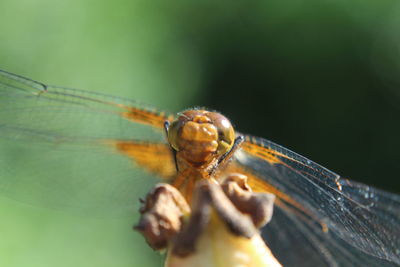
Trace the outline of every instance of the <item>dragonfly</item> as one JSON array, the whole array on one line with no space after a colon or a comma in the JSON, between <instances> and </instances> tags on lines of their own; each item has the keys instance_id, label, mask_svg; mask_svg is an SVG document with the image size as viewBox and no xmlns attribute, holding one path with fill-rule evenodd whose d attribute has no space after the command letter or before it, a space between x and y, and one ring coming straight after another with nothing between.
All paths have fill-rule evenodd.
<instances>
[{"instance_id":1,"label":"dragonfly","mask_svg":"<svg viewBox=\"0 0 400 267\"><path fill-rule=\"evenodd\" d=\"M223 119L217 121L223 129L216 134L223 136L223 141L232 145L235 139L241 144L230 154L222 173L239 173L247 176L252 191L273 193L276 197L272 220L262 231L262 236L273 253L284 266L400 266L400 196L364 184L349 180L286 148L265 139L224 128L226 118L217 112L201 109L191 109L175 114L158 111L150 106L131 100L82 90L53 86L4 71L0 71L0 139L7 154L0 158L1 175L0 193L18 200L58 208L74 209L84 213L103 213L107 216L117 216L135 212L134 198L146 192L145 182L149 184L159 181L177 184L185 182L179 176L176 161L176 136L168 137L165 132L165 125L173 126L180 117L188 117L188 113L206 113ZM226 147L222 144L214 152L226 155Z\"/></svg>"}]
</instances>

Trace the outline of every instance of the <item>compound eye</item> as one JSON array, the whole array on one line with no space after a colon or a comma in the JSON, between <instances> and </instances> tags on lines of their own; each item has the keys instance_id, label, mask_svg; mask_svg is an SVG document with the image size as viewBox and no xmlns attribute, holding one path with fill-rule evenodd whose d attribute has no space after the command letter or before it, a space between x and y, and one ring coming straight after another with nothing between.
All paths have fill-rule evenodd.
<instances>
[{"instance_id":1,"label":"compound eye","mask_svg":"<svg viewBox=\"0 0 400 267\"><path fill-rule=\"evenodd\" d=\"M232 126L228 120L225 120L229 123L229 127L219 128L218 127L219 137L219 141L218 152L219 154L223 154L229 151L232 147L234 142L235 136L234 130Z\"/></svg>"},{"instance_id":2,"label":"compound eye","mask_svg":"<svg viewBox=\"0 0 400 267\"><path fill-rule=\"evenodd\" d=\"M175 120L177 121L172 122L169 127L167 136L168 140L168 141L173 149L177 151L179 151L180 150L179 145L179 132L181 129L184 123L180 120Z\"/></svg>"},{"instance_id":3,"label":"compound eye","mask_svg":"<svg viewBox=\"0 0 400 267\"><path fill-rule=\"evenodd\" d=\"M218 113L210 112L211 113L207 114L212 120L218 131L218 147L217 152L220 156L221 155L227 152L232 148L234 141L235 137L235 133L233 127L228 119L222 115Z\"/></svg>"}]
</instances>

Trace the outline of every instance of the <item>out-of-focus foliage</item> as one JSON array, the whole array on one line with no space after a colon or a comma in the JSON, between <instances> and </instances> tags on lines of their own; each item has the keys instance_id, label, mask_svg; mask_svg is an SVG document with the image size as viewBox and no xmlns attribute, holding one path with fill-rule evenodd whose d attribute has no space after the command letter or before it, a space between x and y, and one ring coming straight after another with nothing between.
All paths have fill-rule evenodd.
<instances>
[{"instance_id":1,"label":"out-of-focus foliage","mask_svg":"<svg viewBox=\"0 0 400 267\"><path fill-rule=\"evenodd\" d=\"M400 4L396 0L376 1L235 1L168 1L98 1L2 0L0 4L0 68L48 83L107 93L139 100L161 108L175 111L192 106L207 106L225 113L241 131L268 138L296 151L347 177L393 191L400 192L398 159L400 128ZM28 206L3 198L0 202L0 266L153 266L160 266L161 258L147 248L142 239L130 230L135 216L124 220L87 218ZM1 147L0 160L21 158L20 151ZM132 196L133 202L139 196Z\"/></svg>"}]
</instances>

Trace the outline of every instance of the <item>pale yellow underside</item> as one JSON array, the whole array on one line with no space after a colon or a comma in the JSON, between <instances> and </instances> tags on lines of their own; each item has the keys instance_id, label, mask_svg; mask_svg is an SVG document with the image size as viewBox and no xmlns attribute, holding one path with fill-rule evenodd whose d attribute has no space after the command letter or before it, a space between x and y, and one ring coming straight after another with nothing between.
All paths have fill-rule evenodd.
<instances>
[{"instance_id":1,"label":"pale yellow underside","mask_svg":"<svg viewBox=\"0 0 400 267\"><path fill-rule=\"evenodd\" d=\"M249 239L235 235L228 231L224 223L220 220L218 216L214 213L210 222L206 230L201 236L196 245L196 251L192 255L183 258L174 256L169 253L166 260L165 267L238 267L259 267L263 266L274 267L280 267L281 265L275 258L260 236L258 234Z\"/></svg>"}]
</instances>

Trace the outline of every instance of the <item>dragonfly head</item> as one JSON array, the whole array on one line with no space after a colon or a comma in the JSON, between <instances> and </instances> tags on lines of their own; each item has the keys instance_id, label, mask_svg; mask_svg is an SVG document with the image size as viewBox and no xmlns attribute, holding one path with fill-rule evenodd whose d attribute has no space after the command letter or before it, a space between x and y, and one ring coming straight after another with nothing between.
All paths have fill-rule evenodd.
<instances>
[{"instance_id":1,"label":"dragonfly head","mask_svg":"<svg viewBox=\"0 0 400 267\"><path fill-rule=\"evenodd\" d=\"M202 165L208 163L222 155L231 149L233 145L235 137L234 130L229 120L220 113L203 110L188 110L181 113L179 117L174 121L171 124L168 131L168 140L172 147L172 148L176 150L179 156L183 157L187 161L196 165Z\"/></svg>"}]
</instances>

